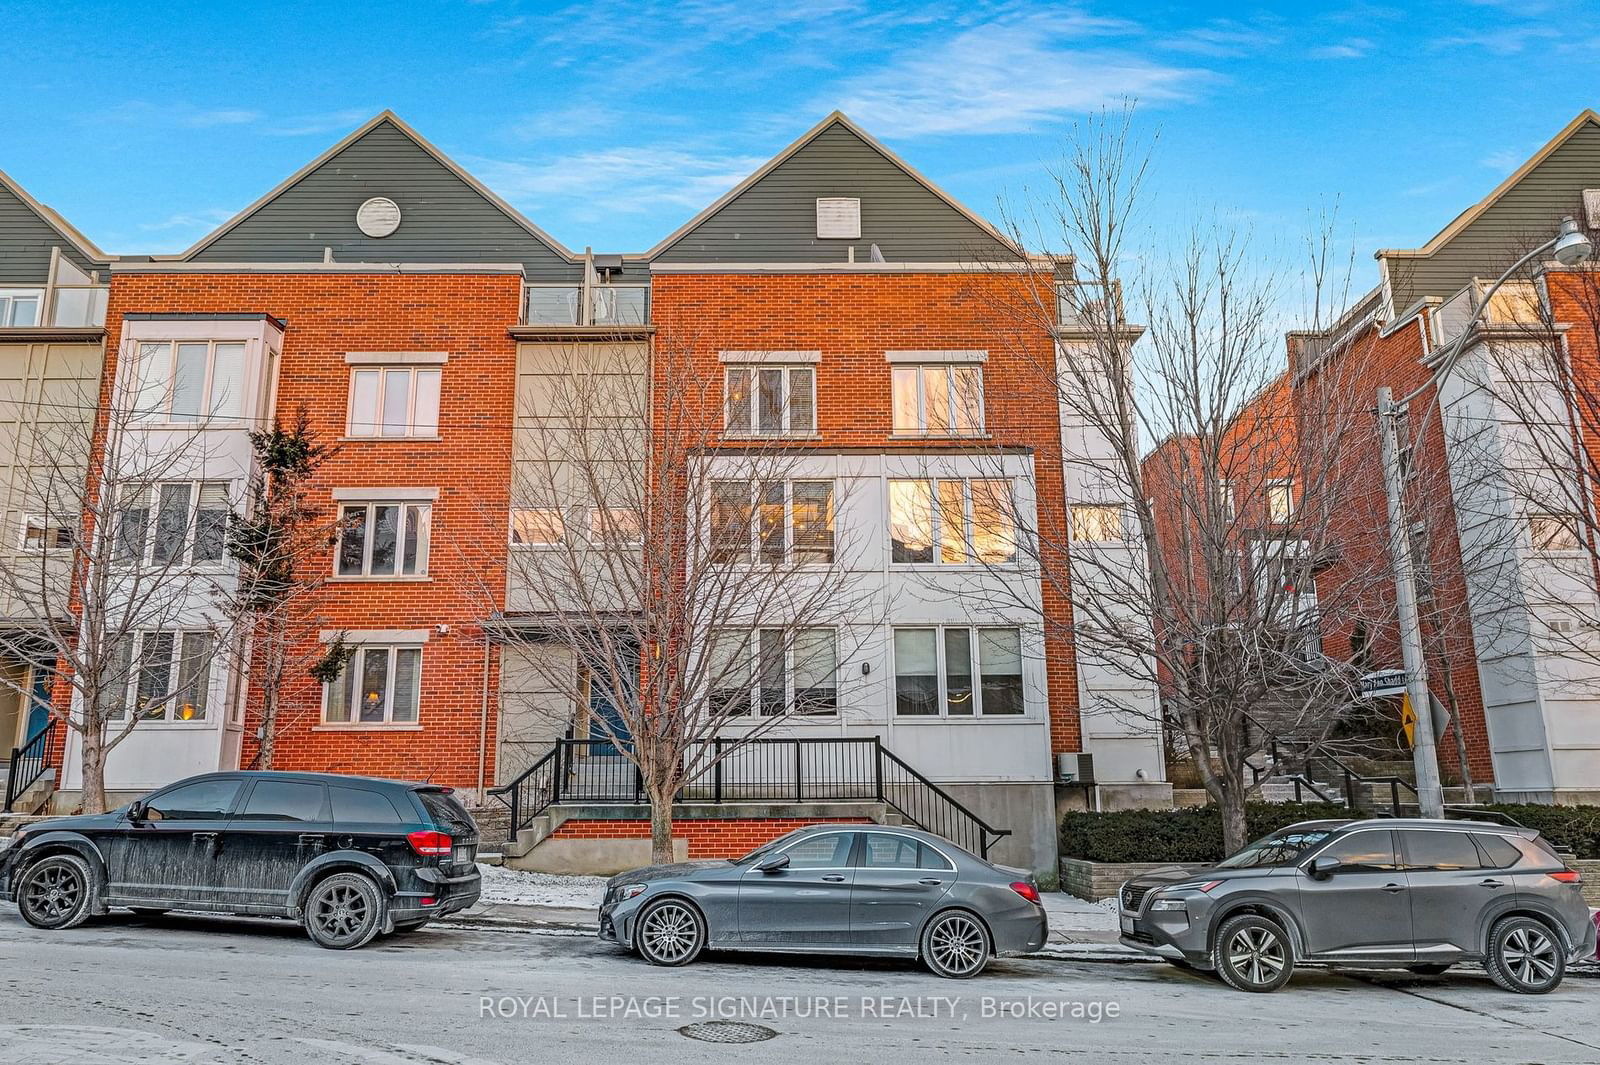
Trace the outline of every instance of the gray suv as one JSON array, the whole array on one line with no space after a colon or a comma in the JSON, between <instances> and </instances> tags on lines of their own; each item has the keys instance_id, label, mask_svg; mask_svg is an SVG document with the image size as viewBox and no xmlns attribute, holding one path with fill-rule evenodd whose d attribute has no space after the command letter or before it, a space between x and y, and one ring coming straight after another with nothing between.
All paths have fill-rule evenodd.
<instances>
[{"instance_id":1,"label":"gray suv","mask_svg":"<svg viewBox=\"0 0 1600 1065\"><path fill-rule=\"evenodd\" d=\"M1580 878L1534 830L1473 821L1394 820L1304 821L1253 843L1213 867L1196 872L1163 869L1125 882L1119 890L1121 942L1186 967L1213 970L1233 988L1264 993L1285 985L1296 962L1406 968L1434 976L1460 961L1480 961L1496 984L1515 993L1551 992L1561 981L1568 961L1595 955L1597 932L1581 894Z\"/></svg>"}]
</instances>

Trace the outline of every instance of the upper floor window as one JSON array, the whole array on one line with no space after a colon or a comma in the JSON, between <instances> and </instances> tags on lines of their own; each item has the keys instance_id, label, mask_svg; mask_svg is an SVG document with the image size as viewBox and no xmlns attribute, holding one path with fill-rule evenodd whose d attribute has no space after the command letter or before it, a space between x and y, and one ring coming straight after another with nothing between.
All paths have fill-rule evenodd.
<instances>
[{"instance_id":1,"label":"upper floor window","mask_svg":"<svg viewBox=\"0 0 1600 1065\"><path fill-rule=\"evenodd\" d=\"M1274 524L1285 524L1292 520L1294 515L1293 479L1280 479L1268 483L1266 487L1266 501L1269 521Z\"/></svg>"},{"instance_id":2,"label":"upper floor window","mask_svg":"<svg viewBox=\"0 0 1600 1065\"><path fill-rule=\"evenodd\" d=\"M116 535L118 561L165 566L216 564L224 560L225 535L230 514L226 482L175 481L143 486L131 492L119 508Z\"/></svg>"},{"instance_id":3,"label":"upper floor window","mask_svg":"<svg viewBox=\"0 0 1600 1065\"><path fill-rule=\"evenodd\" d=\"M413 577L426 575L431 527L431 505L424 503L375 502L343 505L341 509L341 533L335 573L342 577Z\"/></svg>"},{"instance_id":4,"label":"upper floor window","mask_svg":"<svg viewBox=\"0 0 1600 1065\"><path fill-rule=\"evenodd\" d=\"M1535 551L1556 553L1579 551L1582 543L1577 517L1571 514L1547 514L1530 514L1528 520L1529 534Z\"/></svg>"},{"instance_id":5,"label":"upper floor window","mask_svg":"<svg viewBox=\"0 0 1600 1065\"><path fill-rule=\"evenodd\" d=\"M726 405L725 422L726 431L731 434L777 435L808 435L815 432L815 370L809 366L791 366L752 365L727 367L725 386Z\"/></svg>"},{"instance_id":6,"label":"upper floor window","mask_svg":"<svg viewBox=\"0 0 1600 1065\"><path fill-rule=\"evenodd\" d=\"M336 679L325 685L323 721L329 724L415 724L418 720L422 650L419 646L362 645L356 649Z\"/></svg>"},{"instance_id":7,"label":"upper floor window","mask_svg":"<svg viewBox=\"0 0 1600 1065\"><path fill-rule=\"evenodd\" d=\"M889 480L889 516L892 563L985 564L1009 564L1016 559L1016 522L1010 482L1002 479Z\"/></svg>"},{"instance_id":8,"label":"upper floor window","mask_svg":"<svg viewBox=\"0 0 1600 1065\"><path fill-rule=\"evenodd\" d=\"M941 364L922 366L895 365L892 372L893 392L893 429L895 433L969 435L983 433L984 425L982 368L974 364Z\"/></svg>"},{"instance_id":9,"label":"upper floor window","mask_svg":"<svg viewBox=\"0 0 1600 1065\"><path fill-rule=\"evenodd\" d=\"M708 667L711 673L711 705L717 715L746 715L757 709L762 716L801 715L831 715L838 712L837 634L830 628L808 628L786 632L775 627L746 632L719 632L713 639Z\"/></svg>"},{"instance_id":10,"label":"upper floor window","mask_svg":"<svg viewBox=\"0 0 1600 1065\"><path fill-rule=\"evenodd\" d=\"M831 563L834 559L834 518L833 481L822 480L755 482L740 480L712 481L711 486L711 559L716 562L748 562L753 556L764 562Z\"/></svg>"},{"instance_id":11,"label":"upper floor window","mask_svg":"<svg viewBox=\"0 0 1600 1065\"><path fill-rule=\"evenodd\" d=\"M895 628L893 635L897 715L907 716L1016 716L1025 712L1020 631L1015 628L972 628L963 626Z\"/></svg>"},{"instance_id":12,"label":"upper floor window","mask_svg":"<svg viewBox=\"0 0 1600 1065\"><path fill-rule=\"evenodd\" d=\"M43 297L43 289L8 289L0 288L0 327L27 327L40 325L40 309Z\"/></svg>"},{"instance_id":13,"label":"upper floor window","mask_svg":"<svg viewBox=\"0 0 1600 1065\"><path fill-rule=\"evenodd\" d=\"M137 718L181 722L197 722L206 720L209 698L209 682L213 653L212 637L210 632L165 629L144 631L119 640L112 649L111 690L100 692L107 720L125 720L130 707Z\"/></svg>"},{"instance_id":14,"label":"upper floor window","mask_svg":"<svg viewBox=\"0 0 1600 1065\"><path fill-rule=\"evenodd\" d=\"M49 551L68 550L73 547L76 537L76 528L74 524L28 514L23 518L21 544L23 550L34 551Z\"/></svg>"},{"instance_id":15,"label":"upper floor window","mask_svg":"<svg viewBox=\"0 0 1600 1065\"><path fill-rule=\"evenodd\" d=\"M1124 507L1112 504L1076 504L1071 507L1072 541L1081 543L1104 542L1118 542L1124 540Z\"/></svg>"},{"instance_id":16,"label":"upper floor window","mask_svg":"<svg viewBox=\"0 0 1600 1065\"><path fill-rule=\"evenodd\" d=\"M597 507L573 507L571 513L555 507L513 507L510 514L511 522L510 543L515 546L550 547L565 543L570 530L577 530L591 545L614 547L641 544L643 539L643 520L639 509L626 507Z\"/></svg>"},{"instance_id":17,"label":"upper floor window","mask_svg":"<svg viewBox=\"0 0 1600 1065\"><path fill-rule=\"evenodd\" d=\"M134 417L142 420L182 424L198 422L203 419L236 419L241 416L244 384L245 346L244 342L160 341L139 343Z\"/></svg>"},{"instance_id":18,"label":"upper floor window","mask_svg":"<svg viewBox=\"0 0 1600 1065\"><path fill-rule=\"evenodd\" d=\"M348 435L352 437L432 437L438 434L441 370L435 366L399 366L354 369L351 376Z\"/></svg>"}]
</instances>

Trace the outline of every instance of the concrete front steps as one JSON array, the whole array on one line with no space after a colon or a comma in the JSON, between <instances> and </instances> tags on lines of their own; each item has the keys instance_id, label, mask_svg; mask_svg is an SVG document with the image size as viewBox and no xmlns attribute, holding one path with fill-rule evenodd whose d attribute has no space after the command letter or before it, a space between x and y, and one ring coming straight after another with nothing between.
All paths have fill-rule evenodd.
<instances>
[{"instance_id":1,"label":"concrete front steps","mask_svg":"<svg viewBox=\"0 0 1600 1065\"><path fill-rule=\"evenodd\" d=\"M649 807L629 804L557 804L548 808L500 848L504 864L512 869L563 874L608 875L651 864ZM813 823L872 823L896 826L904 822L900 815L884 803L839 801L799 803L686 803L673 806L675 861L738 856L791 829ZM495 846L495 837L484 832L480 849Z\"/></svg>"}]
</instances>

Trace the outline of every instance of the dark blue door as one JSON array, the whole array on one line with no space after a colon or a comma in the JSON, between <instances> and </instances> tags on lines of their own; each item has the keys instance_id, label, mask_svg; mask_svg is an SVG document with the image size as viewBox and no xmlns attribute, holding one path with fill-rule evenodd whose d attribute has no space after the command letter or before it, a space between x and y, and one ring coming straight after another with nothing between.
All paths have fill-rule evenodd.
<instances>
[{"instance_id":1,"label":"dark blue door","mask_svg":"<svg viewBox=\"0 0 1600 1065\"><path fill-rule=\"evenodd\" d=\"M611 687L617 678L632 678L632 685L637 685L641 658L635 649L621 651L622 659L617 669L604 668L591 672L589 703L592 716L605 723L610 732L597 728L590 731L595 740L589 745L591 755L613 755L619 753L616 746L610 740L611 735L626 749L631 749L631 732L624 717L615 704ZM630 688L630 696L634 689Z\"/></svg>"},{"instance_id":2,"label":"dark blue door","mask_svg":"<svg viewBox=\"0 0 1600 1065\"><path fill-rule=\"evenodd\" d=\"M42 666L35 666L33 670L32 696L27 720L24 744L45 730L49 720L51 696L54 678L53 671Z\"/></svg>"}]
</instances>

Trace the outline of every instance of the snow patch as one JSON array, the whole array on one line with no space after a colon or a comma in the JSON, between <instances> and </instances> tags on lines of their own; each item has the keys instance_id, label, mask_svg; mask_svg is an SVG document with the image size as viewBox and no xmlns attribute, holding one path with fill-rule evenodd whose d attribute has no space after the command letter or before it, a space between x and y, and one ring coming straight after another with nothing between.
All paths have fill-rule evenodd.
<instances>
[{"instance_id":1,"label":"snow patch","mask_svg":"<svg viewBox=\"0 0 1600 1065\"><path fill-rule=\"evenodd\" d=\"M495 905L515 905L597 909L603 899L605 879L600 877L551 874L525 871L481 864L477 867L482 877L480 903Z\"/></svg>"},{"instance_id":2,"label":"snow patch","mask_svg":"<svg viewBox=\"0 0 1600 1065\"><path fill-rule=\"evenodd\" d=\"M1117 901L1113 899L1090 902L1062 893L1042 893L1041 900L1046 911L1051 932L1085 932L1090 931L1117 932L1119 928Z\"/></svg>"}]
</instances>

